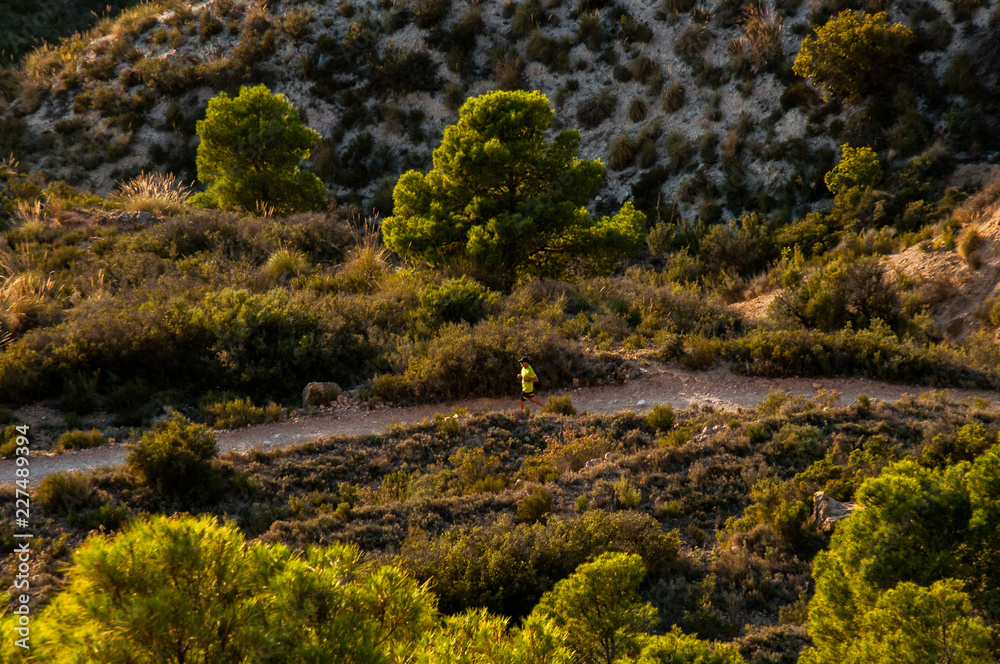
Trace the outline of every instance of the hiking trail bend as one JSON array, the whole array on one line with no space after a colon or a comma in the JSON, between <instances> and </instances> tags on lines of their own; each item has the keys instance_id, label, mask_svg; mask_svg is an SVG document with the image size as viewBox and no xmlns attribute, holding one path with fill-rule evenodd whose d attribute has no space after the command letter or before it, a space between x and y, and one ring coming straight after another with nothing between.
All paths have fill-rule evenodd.
<instances>
[{"instance_id":1,"label":"hiking trail bend","mask_svg":"<svg viewBox=\"0 0 1000 664\"><path fill-rule=\"evenodd\" d=\"M689 371L676 367L651 365L623 384L562 389L548 391L542 386L538 392L543 401L552 396L569 396L578 412L609 413L630 409L642 413L659 404L668 403L678 408L706 404L723 411L754 407L773 390L785 391L795 396L815 397L821 389L840 393L839 403L847 405L863 393L873 400L894 401L905 395L917 395L936 390L930 387L895 384L861 378L768 378L735 375L724 367L701 371ZM395 424L415 423L439 413L450 413L462 408L470 412L516 409L518 396L513 392L509 400L483 398L414 406L367 409L352 407L328 409L315 414L282 421L217 432L219 453L245 453L255 449L270 450L339 434L377 434ZM30 476L33 487L46 475L53 472L77 470L86 471L124 463L127 452L127 446L121 443L59 454L43 452L30 455ZM1000 391L950 389L946 391L953 399L980 398L1000 404ZM14 459L0 460L0 485L14 485L16 467Z\"/></svg>"}]
</instances>

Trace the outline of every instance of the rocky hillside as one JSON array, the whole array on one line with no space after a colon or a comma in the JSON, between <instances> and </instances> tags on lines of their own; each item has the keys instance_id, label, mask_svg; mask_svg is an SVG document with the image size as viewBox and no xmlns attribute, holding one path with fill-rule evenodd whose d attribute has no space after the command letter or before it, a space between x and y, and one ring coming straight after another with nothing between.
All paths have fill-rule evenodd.
<instances>
[{"instance_id":1,"label":"rocky hillside","mask_svg":"<svg viewBox=\"0 0 1000 664\"><path fill-rule=\"evenodd\" d=\"M840 143L874 146L887 163L898 166L930 149L951 163L998 160L997 73L1000 69L1000 11L997 0L912 1L792 0L758 4L738 0L641 2L624 0L534 0L495 2L436 0L280 0L267 4L245 0L160 0L135 7L89 31L28 55L1 106L0 148L53 178L102 193L143 170L171 171L193 181L197 123L212 95L261 81L289 97L323 138L310 164L339 200L388 214L395 177L408 168L425 169L444 129L466 97L497 88L540 89L556 109L557 127L581 129L582 157L602 159L609 168L597 207L610 209L629 198L649 213L713 222L737 216L747 210L778 211L789 220L830 197L821 176L836 163ZM889 12L890 18L911 28L915 38L883 90L855 106L824 100L815 87L791 71L802 40L844 8Z\"/></svg>"}]
</instances>

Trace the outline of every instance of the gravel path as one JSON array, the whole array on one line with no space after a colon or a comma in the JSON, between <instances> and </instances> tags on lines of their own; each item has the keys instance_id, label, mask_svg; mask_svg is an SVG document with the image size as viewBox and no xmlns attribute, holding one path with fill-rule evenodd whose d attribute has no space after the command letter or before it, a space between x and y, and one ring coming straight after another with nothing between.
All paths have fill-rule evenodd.
<instances>
[{"instance_id":1,"label":"gravel path","mask_svg":"<svg viewBox=\"0 0 1000 664\"><path fill-rule=\"evenodd\" d=\"M569 395L578 411L606 413L629 409L643 412L657 404L669 403L681 409L690 405L709 404L722 411L753 407L773 390L781 390L812 399L820 389L838 391L841 403L851 403L862 393L875 400L896 400L906 394L916 395L932 390L922 386L897 385L859 378L783 379L738 376L721 367L702 372L687 371L676 367L651 366L638 376L621 385L581 388L555 391L552 395ZM357 408L340 408L282 422L218 432L219 452L246 452L255 448L271 449L308 441L334 434L377 434L393 424L417 422L438 413L447 413L459 408L474 412L486 410L505 410L517 407L515 400L476 399L447 403L406 407L386 407L369 410ZM72 470L89 470L124 463L127 449L122 443L91 449L57 454L41 453L31 457L30 470L33 485L50 472ZM1000 392L980 390L948 390L951 397L959 399L977 397L1000 403ZM0 485L14 483L15 467L13 460L0 460ZM551 395L540 389L542 401Z\"/></svg>"}]
</instances>

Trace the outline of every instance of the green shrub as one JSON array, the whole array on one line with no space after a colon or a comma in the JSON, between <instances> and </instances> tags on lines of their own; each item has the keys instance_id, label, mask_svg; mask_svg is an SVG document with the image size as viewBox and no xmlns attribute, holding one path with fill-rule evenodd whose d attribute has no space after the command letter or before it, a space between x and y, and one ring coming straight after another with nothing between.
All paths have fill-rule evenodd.
<instances>
[{"instance_id":1,"label":"green shrub","mask_svg":"<svg viewBox=\"0 0 1000 664\"><path fill-rule=\"evenodd\" d=\"M550 513L553 509L553 496L551 492L542 487L534 487L528 495L518 501L517 506L516 520L521 523L533 523L540 520L544 515Z\"/></svg>"},{"instance_id":2,"label":"green shrub","mask_svg":"<svg viewBox=\"0 0 1000 664\"><path fill-rule=\"evenodd\" d=\"M264 422L266 418L263 407L254 406L250 398L238 399L209 403L203 406L205 421L208 426L219 429L234 429L253 424Z\"/></svg>"},{"instance_id":3,"label":"green shrub","mask_svg":"<svg viewBox=\"0 0 1000 664\"><path fill-rule=\"evenodd\" d=\"M70 472L56 472L46 475L39 483L34 493L33 499L42 509L54 512L73 512L87 505L92 497L93 489L90 476L79 471Z\"/></svg>"},{"instance_id":4,"label":"green shrub","mask_svg":"<svg viewBox=\"0 0 1000 664\"><path fill-rule=\"evenodd\" d=\"M437 323L476 323L484 317L490 308L494 307L499 299L499 295L491 291L473 279L463 276L457 279L445 279L440 285L434 284L428 285L421 296L421 309Z\"/></svg>"},{"instance_id":5,"label":"green shrub","mask_svg":"<svg viewBox=\"0 0 1000 664\"><path fill-rule=\"evenodd\" d=\"M900 325L902 313L898 292L885 278L884 269L876 257L852 261L836 259L814 273L802 283L789 289L774 300L772 306L779 319L823 331L833 331L849 325L855 329L864 329L876 324L877 319L891 328Z\"/></svg>"},{"instance_id":6,"label":"green shrub","mask_svg":"<svg viewBox=\"0 0 1000 664\"><path fill-rule=\"evenodd\" d=\"M666 403L664 404L657 404L652 407L646 418L648 423L658 431L667 431L673 428L675 421L675 413L671 404Z\"/></svg>"},{"instance_id":7,"label":"green shrub","mask_svg":"<svg viewBox=\"0 0 1000 664\"><path fill-rule=\"evenodd\" d=\"M618 504L627 509L634 509L638 507L641 502L642 495L640 488L624 475L614 482L613 487Z\"/></svg>"},{"instance_id":8,"label":"green shrub","mask_svg":"<svg viewBox=\"0 0 1000 664\"><path fill-rule=\"evenodd\" d=\"M579 471L592 459L601 459L609 452L620 448L620 442L613 440L609 436L596 433L583 433L571 431L562 433L558 438L552 437L546 437L547 446L541 458L549 463L561 474Z\"/></svg>"},{"instance_id":9,"label":"green shrub","mask_svg":"<svg viewBox=\"0 0 1000 664\"><path fill-rule=\"evenodd\" d=\"M570 396L553 396L548 398L542 412L568 416L573 416L577 414L577 409L572 403Z\"/></svg>"},{"instance_id":10,"label":"green shrub","mask_svg":"<svg viewBox=\"0 0 1000 664\"><path fill-rule=\"evenodd\" d=\"M630 512L610 514L599 510L592 510L579 517L571 519L550 518L546 523L518 524L507 514L488 526L452 528L436 538L421 532L410 534L401 548L398 561L420 581L435 580L441 612L452 613L471 607L485 607L496 613L517 618L528 614L541 596L559 580L567 577L576 567L602 552L620 551L640 554L651 578L660 578L677 559L681 541L676 532L665 532L651 516Z\"/></svg>"},{"instance_id":11,"label":"green shrub","mask_svg":"<svg viewBox=\"0 0 1000 664\"><path fill-rule=\"evenodd\" d=\"M759 446L766 442L770 436L766 428L760 423L751 424L747 429L747 435L749 443L754 446Z\"/></svg>"},{"instance_id":12,"label":"green shrub","mask_svg":"<svg viewBox=\"0 0 1000 664\"><path fill-rule=\"evenodd\" d=\"M96 428L88 432L80 430L68 431L62 434L55 445L55 449L59 451L86 449L100 446L106 442L106 437Z\"/></svg>"},{"instance_id":13,"label":"green shrub","mask_svg":"<svg viewBox=\"0 0 1000 664\"><path fill-rule=\"evenodd\" d=\"M858 104L868 95L885 89L885 82L896 80L897 73L908 65L908 48L914 37L911 29L900 23L890 24L886 13L867 14L850 10L845 10L816 30L815 36L805 38L793 65L794 73L811 79L830 98L840 98L851 104Z\"/></svg>"},{"instance_id":14,"label":"green shrub","mask_svg":"<svg viewBox=\"0 0 1000 664\"><path fill-rule=\"evenodd\" d=\"M526 321L516 326L491 318L472 326L465 324L446 324L434 339L417 348L400 376L382 375L373 380L372 387L374 395L391 401L419 399L424 400L447 400L475 395L516 397L521 385L513 379L517 369L516 359L523 354L537 359L535 367L542 382L539 387L546 389L569 383L574 375L587 372L580 351L563 338L550 324L539 321ZM510 380L501 378L510 375Z\"/></svg>"},{"instance_id":15,"label":"green shrub","mask_svg":"<svg viewBox=\"0 0 1000 664\"><path fill-rule=\"evenodd\" d=\"M683 353L680 357L680 363L684 368L692 370L703 370L714 364L719 348L718 342L698 335L690 335L684 340Z\"/></svg>"},{"instance_id":16,"label":"green shrub","mask_svg":"<svg viewBox=\"0 0 1000 664\"><path fill-rule=\"evenodd\" d=\"M167 494L183 494L198 488L198 483L204 479L209 470L211 460L217 456L218 450L215 436L206 426L193 423L176 411L170 419L159 422L142 436L140 440L132 445L126 460L128 466L143 483L157 488Z\"/></svg>"}]
</instances>

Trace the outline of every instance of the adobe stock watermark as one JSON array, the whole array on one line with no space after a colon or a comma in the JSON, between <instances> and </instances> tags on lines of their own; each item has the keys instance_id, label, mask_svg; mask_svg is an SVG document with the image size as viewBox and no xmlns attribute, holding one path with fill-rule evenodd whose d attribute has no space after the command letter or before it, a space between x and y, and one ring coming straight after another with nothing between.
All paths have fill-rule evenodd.
<instances>
[{"instance_id":1,"label":"adobe stock watermark","mask_svg":"<svg viewBox=\"0 0 1000 664\"><path fill-rule=\"evenodd\" d=\"M30 531L30 473L28 425L18 425L17 432L15 454L16 463L15 500L16 501L14 539L19 541L14 550L17 560L17 572L14 583L14 605L13 614L17 616L14 629L15 645L25 649L30 648L30 574L32 554L29 540L34 536Z\"/></svg>"}]
</instances>

